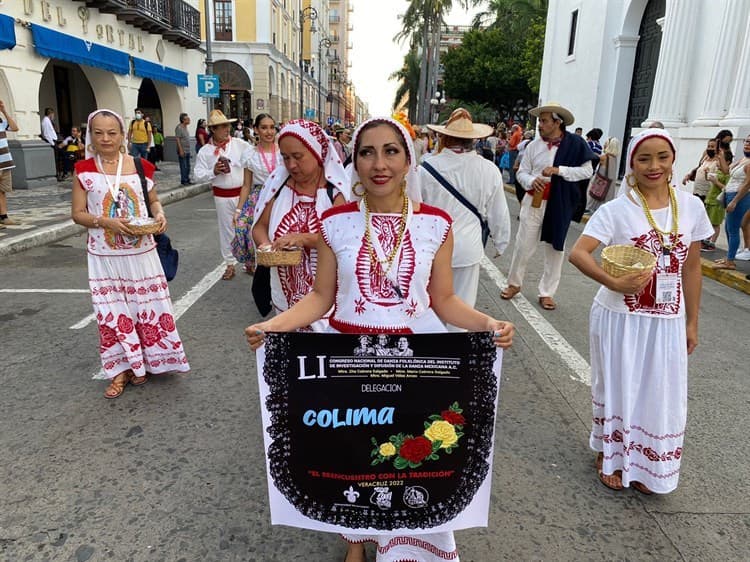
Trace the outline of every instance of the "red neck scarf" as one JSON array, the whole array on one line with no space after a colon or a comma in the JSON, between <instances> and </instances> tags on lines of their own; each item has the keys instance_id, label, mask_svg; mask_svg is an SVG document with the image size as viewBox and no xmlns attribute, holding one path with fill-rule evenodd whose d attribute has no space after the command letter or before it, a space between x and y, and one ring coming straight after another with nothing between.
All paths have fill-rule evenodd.
<instances>
[{"instance_id":1,"label":"red neck scarf","mask_svg":"<svg viewBox=\"0 0 750 562\"><path fill-rule=\"evenodd\" d=\"M225 141L217 143L213 137L211 140L211 144L215 146L214 154L215 156L219 156L222 150L224 150L230 141L232 137L228 137Z\"/></svg>"}]
</instances>

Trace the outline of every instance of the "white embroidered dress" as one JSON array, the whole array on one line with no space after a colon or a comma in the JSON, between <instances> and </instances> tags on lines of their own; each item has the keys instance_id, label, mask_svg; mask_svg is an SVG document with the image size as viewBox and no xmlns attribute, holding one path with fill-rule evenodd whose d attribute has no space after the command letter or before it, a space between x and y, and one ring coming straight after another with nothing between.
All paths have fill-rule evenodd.
<instances>
[{"instance_id":1,"label":"white embroidered dress","mask_svg":"<svg viewBox=\"0 0 750 562\"><path fill-rule=\"evenodd\" d=\"M444 211L421 203L419 210L409 214L401 250L396 253L393 273L387 275L381 264L373 260L365 236L365 215L359 201L333 208L323 214L321 232L326 243L337 256L337 286L334 309L330 319L331 329L346 333L394 334L424 332L445 332L446 328L432 310L427 290L435 254L446 239L451 227L451 219ZM459 561L453 532L413 535L391 533L371 535L343 535L346 540L353 543L374 542L377 546L377 562L395 562L416 560L420 562ZM371 236L377 239L387 257L396 244L403 219L400 214L371 214Z\"/></svg>"},{"instance_id":2,"label":"white embroidered dress","mask_svg":"<svg viewBox=\"0 0 750 562\"><path fill-rule=\"evenodd\" d=\"M604 474L610 474L621 469L623 485L627 486L634 481L641 482L654 492L667 493L675 489L678 483L687 412L687 353L684 296L682 285L682 270L691 243L711 236L712 228L701 201L690 194L676 190L679 217L678 234L671 239L672 249L668 256L663 255L660 237L649 224L641 206L624 195L602 206L591 218L584 230L585 235L593 237L606 246L616 244L633 245L657 255L657 265L652 280L639 295L626 295L601 287L594 300L590 315L590 342L593 416L589 447L604 454ZM657 274L675 274L674 298L666 300L657 294ZM671 208L652 210L655 221L663 231L669 231L672 219Z\"/></svg>"},{"instance_id":3,"label":"white embroidered dress","mask_svg":"<svg viewBox=\"0 0 750 562\"><path fill-rule=\"evenodd\" d=\"M105 378L110 379L122 372L130 369L138 376L175 371L184 372L190 369L174 320L174 314L168 287L152 236L124 236L102 228L89 228L87 240L89 283L100 336L100 354ZM140 179L137 174L123 175L115 196L108 185L116 180L112 175L108 180L97 169L93 158L76 163L76 172L82 188L87 192L87 210L96 216L111 217L122 216L147 217ZM148 190L153 188L153 165L143 160Z\"/></svg>"}]
</instances>

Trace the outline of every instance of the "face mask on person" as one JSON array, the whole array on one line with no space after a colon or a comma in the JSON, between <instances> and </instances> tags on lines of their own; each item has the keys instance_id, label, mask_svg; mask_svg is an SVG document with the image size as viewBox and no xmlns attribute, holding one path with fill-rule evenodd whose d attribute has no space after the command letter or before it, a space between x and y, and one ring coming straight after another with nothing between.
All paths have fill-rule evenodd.
<instances>
[{"instance_id":1,"label":"face mask on person","mask_svg":"<svg viewBox=\"0 0 750 562\"><path fill-rule=\"evenodd\" d=\"M135 114L135 119L139 120L143 118L143 114L139 112L138 112L136 113Z\"/></svg>"},{"instance_id":2,"label":"face mask on person","mask_svg":"<svg viewBox=\"0 0 750 562\"><path fill-rule=\"evenodd\" d=\"M714 158L716 155L716 150L712 149L707 149L706 153L709 158Z\"/></svg>"},{"instance_id":3,"label":"face mask on person","mask_svg":"<svg viewBox=\"0 0 750 562\"><path fill-rule=\"evenodd\" d=\"M743 151L744 155L746 158L750 158L750 151Z\"/></svg>"}]
</instances>

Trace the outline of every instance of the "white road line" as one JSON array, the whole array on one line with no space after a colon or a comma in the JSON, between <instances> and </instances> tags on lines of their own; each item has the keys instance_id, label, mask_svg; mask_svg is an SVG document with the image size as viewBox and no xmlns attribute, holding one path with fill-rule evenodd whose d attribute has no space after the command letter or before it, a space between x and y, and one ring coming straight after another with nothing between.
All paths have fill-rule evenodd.
<instances>
[{"instance_id":1,"label":"white road line","mask_svg":"<svg viewBox=\"0 0 750 562\"><path fill-rule=\"evenodd\" d=\"M509 301L523 316L551 350L558 354L571 371L570 378L576 381L591 386L591 371L588 363L563 337L548 321L544 319L524 295L519 293ZM507 284L507 279L486 256L482 257L481 266L498 287L502 290Z\"/></svg>"},{"instance_id":2,"label":"white road line","mask_svg":"<svg viewBox=\"0 0 750 562\"><path fill-rule=\"evenodd\" d=\"M61 294L88 294L91 292L87 289L0 289L0 293L38 293Z\"/></svg>"},{"instance_id":3,"label":"white road line","mask_svg":"<svg viewBox=\"0 0 750 562\"><path fill-rule=\"evenodd\" d=\"M216 268L207 274L194 286L174 304L174 318L176 322L188 309L220 279L226 267L226 263L222 263ZM103 370L93 374L92 379L107 379ZM92 313L91 318L95 317Z\"/></svg>"},{"instance_id":4,"label":"white road line","mask_svg":"<svg viewBox=\"0 0 750 562\"><path fill-rule=\"evenodd\" d=\"M96 316L92 313L75 324L69 327L69 329L77 330L86 327L90 322L94 321L95 317Z\"/></svg>"}]
</instances>

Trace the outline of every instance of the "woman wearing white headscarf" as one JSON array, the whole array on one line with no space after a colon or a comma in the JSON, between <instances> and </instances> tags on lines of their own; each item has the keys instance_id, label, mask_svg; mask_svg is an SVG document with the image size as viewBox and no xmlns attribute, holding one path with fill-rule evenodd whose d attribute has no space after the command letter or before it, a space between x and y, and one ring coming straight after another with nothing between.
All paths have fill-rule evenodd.
<instances>
[{"instance_id":1,"label":"woman wearing white headscarf","mask_svg":"<svg viewBox=\"0 0 750 562\"><path fill-rule=\"evenodd\" d=\"M122 117L109 110L103 109L92 112L88 117L86 159L76 163L72 194L72 217L75 222L88 228L88 264L90 289L99 329L100 341L99 349L105 378L111 380L104 397L113 398L120 396L127 384L140 385L147 382L147 373L184 372L190 369L177 331L168 287L152 235L139 236L132 232L129 225L135 219L148 217L141 180L134 159L126 153L125 126ZM151 210L163 233L167 227L167 222L153 182L154 165L141 158Z\"/></svg>"},{"instance_id":2,"label":"woman wearing white headscarf","mask_svg":"<svg viewBox=\"0 0 750 562\"><path fill-rule=\"evenodd\" d=\"M687 357L698 344L698 319L701 285L700 244L713 230L700 200L674 187L671 182L676 153L672 139L665 130L651 128L631 138L627 154L625 184L628 188L624 194L599 208L591 218L570 254L570 261L587 276L602 284L594 300L590 316L590 353L591 357L593 418L590 446L597 454L596 465L599 478L604 485L616 491L631 486L644 493L668 493L677 488L686 422L687 400ZM655 269L614 278L598 265L591 253L600 245L622 244L633 246L652 253L658 259Z\"/></svg>"},{"instance_id":3,"label":"woman wearing white headscarf","mask_svg":"<svg viewBox=\"0 0 750 562\"><path fill-rule=\"evenodd\" d=\"M354 201L324 212L321 223L322 240L318 243L318 267L313 290L294 307L268 321L248 327L245 332L252 348L257 349L263 342L265 331L293 331L320 318L334 306L329 326L339 332L376 334L446 332L444 322L472 331L493 331L496 345L505 348L511 346L514 329L512 324L494 319L469 307L453 293L451 263L453 240L450 217L442 210L421 203L415 154L411 138L403 126L395 120L381 118L366 121L355 132L351 178ZM388 562L407 560L434 562L458 559L453 532L418 535L418 539L387 533L369 536L351 535L343 537L350 543L345 562L365 561L363 543L372 541L378 544L377 561Z\"/></svg>"},{"instance_id":4,"label":"woman wearing white headscarf","mask_svg":"<svg viewBox=\"0 0 750 562\"><path fill-rule=\"evenodd\" d=\"M302 262L294 266L271 267L271 299L276 312L282 312L295 304L311 291L315 275L321 214L333 206L345 203L349 198L350 189L348 179L342 163L324 132L316 123L303 120L295 120L287 123L279 133L278 143L284 164L277 167L269 177L260 193L255 209L254 222L252 233L256 248L271 246L275 251L290 247L302 248ZM325 330L325 321L312 326L315 331Z\"/></svg>"}]
</instances>

